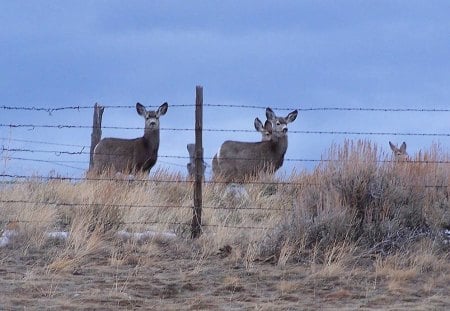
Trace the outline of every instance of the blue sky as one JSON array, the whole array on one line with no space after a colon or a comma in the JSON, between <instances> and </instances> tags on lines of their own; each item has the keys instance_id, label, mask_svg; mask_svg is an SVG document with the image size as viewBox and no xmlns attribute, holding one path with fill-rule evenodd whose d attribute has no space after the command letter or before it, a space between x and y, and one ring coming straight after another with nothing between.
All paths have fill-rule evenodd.
<instances>
[{"instance_id":1,"label":"blue sky","mask_svg":"<svg viewBox=\"0 0 450 311\"><path fill-rule=\"evenodd\" d=\"M450 140L447 136L306 134L302 131L330 131L450 134L449 112L308 111L301 109L327 107L450 109L450 18L450 2L445 1L100 1L0 1L0 107L45 107L90 106L96 102L108 106L134 106L138 101L148 107L156 107L166 100L172 106L161 120L161 128L194 128L194 108L176 106L195 104L195 85L203 85L205 104L271 107L279 114L288 114L287 108L300 110L297 120L290 125L289 146L285 159L319 159L333 143L339 143L346 139L370 139L387 151L389 140L398 143L406 140L410 154L426 149L434 142L440 142L447 152ZM2 151L0 173L23 175L57 173L70 176L81 176L88 165L88 154L72 155L37 151L42 150L77 152L90 144L90 129L11 128L3 125L0 129L1 149L31 149L35 152ZM250 132L204 132L205 157L212 157L225 139L256 141L261 137L252 129L254 117L264 118L264 109L204 107L204 127L211 129L242 129ZM0 124L92 125L92 109L56 111L52 112L0 109ZM194 141L194 132L162 130L158 167L185 173L186 159L165 156L187 156L186 144ZM143 122L133 108L109 108L104 112L103 125L107 127L128 127L133 129L103 129L103 136L130 138L142 135ZM279 173L311 168L314 163L287 161ZM30 159L50 162L20 160L12 158ZM37 141L56 144L31 143Z\"/></svg>"}]
</instances>

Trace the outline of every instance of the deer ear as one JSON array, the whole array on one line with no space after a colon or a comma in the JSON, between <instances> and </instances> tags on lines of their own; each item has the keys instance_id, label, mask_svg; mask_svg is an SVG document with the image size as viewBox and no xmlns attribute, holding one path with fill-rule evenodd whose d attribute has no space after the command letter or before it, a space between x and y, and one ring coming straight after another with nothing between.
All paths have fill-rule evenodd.
<instances>
[{"instance_id":1,"label":"deer ear","mask_svg":"<svg viewBox=\"0 0 450 311\"><path fill-rule=\"evenodd\" d=\"M277 117L276 116L272 109L268 107L267 109L266 107L266 116L267 120L273 120Z\"/></svg>"},{"instance_id":2,"label":"deer ear","mask_svg":"<svg viewBox=\"0 0 450 311\"><path fill-rule=\"evenodd\" d=\"M262 123L259 118L255 118L254 125L255 128L258 132L262 132L264 129L264 127Z\"/></svg>"},{"instance_id":3,"label":"deer ear","mask_svg":"<svg viewBox=\"0 0 450 311\"><path fill-rule=\"evenodd\" d=\"M271 134L273 130L272 123L271 121L267 120L266 120L264 125L264 129Z\"/></svg>"},{"instance_id":4,"label":"deer ear","mask_svg":"<svg viewBox=\"0 0 450 311\"><path fill-rule=\"evenodd\" d=\"M395 151L397 148L394 144L389 141L389 147L391 147L391 150L395 152Z\"/></svg>"},{"instance_id":5,"label":"deer ear","mask_svg":"<svg viewBox=\"0 0 450 311\"><path fill-rule=\"evenodd\" d=\"M141 104L139 103L140 102L136 103L136 109L138 114L145 117L146 111L145 107Z\"/></svg>"},{"instance_id":6,"label":"deer ear","mask_svg":"<svg viewBox=\"0 0 450 311\"><path fill-rule=\"evenodd\" d=\"M286 119L287 123L291 123L291 122L295 121L296 117L297 119L298 112L299 111L295 110L293 111L287 115Z\"/></svg>"},{"instance_id":7,"label":"deer ear","mask_svg":"<svg viewBox=\"0 0 450 311\"><path fill-rule=\"evenodd\" d=\"M164 103L159 107L157 111L157 115L158 117L165 114L167 112L168 108L168 103L166 102Z\"/></svg>"},{"instance_id":8,"label":"deer ear","mask_svg":"<svg viewBox=\"0 0 450 311\"><path fill-rule=\"evenodd\" d=\"M400 152L401 150L403 154L404 153L406 152L406 146L407 148L406 143L407 142L403 142L401 146L400 147Z\"/></svg>"}]
</instances>

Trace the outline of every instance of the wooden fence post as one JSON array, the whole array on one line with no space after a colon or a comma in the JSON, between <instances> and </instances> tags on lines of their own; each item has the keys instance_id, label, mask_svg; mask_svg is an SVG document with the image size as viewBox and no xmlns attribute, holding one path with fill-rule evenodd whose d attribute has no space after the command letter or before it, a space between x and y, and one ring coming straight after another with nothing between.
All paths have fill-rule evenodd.
<instances>
[{"instance_id":1,"label":"wooden fence post","mask_svg":"<svg viewBox=\"0 0 450 311\"><path fill-rule=\"evenodd\" d=\"M191 238L197 238L200 236L202 229L201 230L202 199L203 159L202 134L203 102L203 86L196 86L196 93L195 126L195 171L194 192L194 196L193 217L191 227Z\"/></svg>"},{"instance_id":2,"label":"wooden fence post","mask_svg":"<svg viewBox=\"0 0 450 311\"><path fill-rule=\"evenodd\" d=\"M188 175L189 173L190 178L194 179L196 170L195 169L195 159L196 157L195 144L187 144L187 149L189 154L190 160L190 161L187 165ZM206 165L203 161L202 164L202 175L204 179L204 174L206 167Z\"/></svg>"},{"instance_id":3,"label":"wooden fence post","mask_svg":"<svg viewBox=\"0 0 450 311\"><path fill-rule=\"evenodd\" d=\"M99 105L96 102L94 106L93 124L91 136L90 158L89 165L89 170L91 170L93 166L93 155L95 146L96 146L101 139L102 131L101 129L102 117L104 111L104 107Z\"/></svg>"}]
</instances>

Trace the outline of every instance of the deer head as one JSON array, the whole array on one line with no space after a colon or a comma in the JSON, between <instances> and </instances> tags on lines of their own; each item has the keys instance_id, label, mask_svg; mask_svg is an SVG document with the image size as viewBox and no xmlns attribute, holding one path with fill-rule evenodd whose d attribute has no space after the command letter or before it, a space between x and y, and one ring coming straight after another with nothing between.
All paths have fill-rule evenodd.
<instances>
[{"instance_id":1,"label":"deer head","mask_svg":"<svg viewBox=\"0 0 450 311\"><path fill-rule=\"evenodd\" d=\"M145 118L145 131L152 131L159 130L160 123L159 121L159 117L166 114L166 113L168 109L168 105L167 103L163 103L156 111L150 110L148 111L142 104L138 103L136 105L136 110L139 115Z\"/></svg>"},{"instance_id":2,"label":"deer head","mask_svg":"<svg viewBox=\"0 0 450 311\"><path fill-rule=\"evenodd\" d=\"M390 141L389 140L389 144L394 156L394 159L397 161L404 161L408 160L408 155L406 151L406 147L407 147L405 142L403 142L399 148Z\"/></svg>"}]
</instances>

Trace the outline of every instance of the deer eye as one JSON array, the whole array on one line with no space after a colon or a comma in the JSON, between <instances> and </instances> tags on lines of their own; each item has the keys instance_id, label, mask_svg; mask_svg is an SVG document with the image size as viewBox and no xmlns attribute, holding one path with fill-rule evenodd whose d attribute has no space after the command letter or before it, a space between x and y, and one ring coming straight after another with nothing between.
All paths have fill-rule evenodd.
<instances>
[{"instance_id":1,"label":"deer eye","mask_svg":"<svg viewBox=\"0 0 450 311\"><path fill-rule=\"evenodd\" d=\"M277 127L278 126L281 124L278 120L276 123Z\"/></svg>"}]
</instances>

